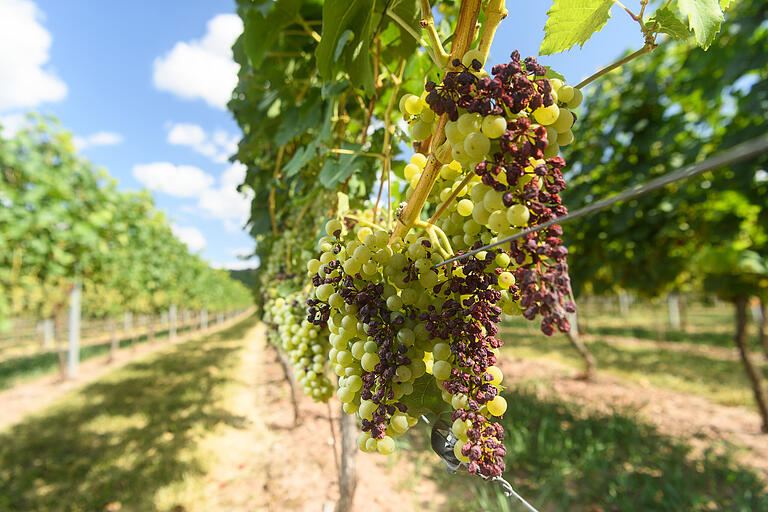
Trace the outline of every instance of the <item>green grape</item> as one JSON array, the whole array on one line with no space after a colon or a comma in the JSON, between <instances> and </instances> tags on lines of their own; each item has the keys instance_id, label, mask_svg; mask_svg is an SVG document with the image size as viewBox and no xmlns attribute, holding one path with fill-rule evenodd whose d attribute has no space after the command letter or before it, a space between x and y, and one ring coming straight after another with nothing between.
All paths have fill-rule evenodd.
<instances>
[{"instance_id":1,"label":"green grape","mask_svg":"<svg viewBox=\"0 0 768 512\"><path fill-rule=\"evenodd\" d=\"M502 416L507 408L507 404L506 399L499 395L497 395L493 400L489 401L486 405L488 409L488 412L494 416Z\"/></svg>"},{"instance_id":2,"label":"green grape","mask_svg":"<svg viewBox=\"0 0 768 512\"><path fill-rule=\"evenodd\" d=\"M431 136L432 132L432 125L419 120L411 124L411 134L414 140L420 141L425 140Z\"/></svg>"},{"instance_id":3,"label":"green grape","mask_svg":"<svg viewBox=\"0 0 768 512\"><path fill-rule=\"evenodd\" d=\"M381 439L377 440L376 445L377 450L382 454L388 455L394 452L395 446L394 440L389 436L385 436Z\"/></svg>"},{"instance_id":4,"label":"green grape","mask_svg":"<svg viewBox=\"0 0 768 512\"><path fill-rule=\"evenodd\" d=\"M474 132L467 135L464 141L464 149L469 157L474 160L483 160L490 149L490 142L487 136L480 132Z\"/></svg>"},{"instance_id":5,"label":"green grape","mask_svg":"<svg viewBox=\"0 0 768 512\"><path fill-rule=\"evenodd\" d=\"M556 139L548 140L548 144L544 151L544 159L552 158L558 155L559 151L559 146Z\"/></svg>"},{"instance_id":6,"label":"green grape","mask_svg":"<svg viewBox=\"0 0 768 512\"><path fill-rule=\"evenodd\" d=\"M427 157L423 154L419 153L415 153L410 159L410 163L416 166L420 170L424 169L427 162Z\"/></svg>"},{"instance_id":7,"label":"green grape","mask_svg":"<svg viewBox=\"0 0 768 512\"><path fill-rule=\"evenodd\" d=\"M446 380L450 377L451 373L451 366L448 362L441 360L434 362L432 371L435 378L440 381Z\"/></svg>"},{"instance_id":8,"label":"green grape","mask_svg":"<svg viewBox=\"0 0 768 512\"><path fill-rule=\"evenodd\" d=\"M542 106L536 109L533 114L536 121L542 125L550 125L554 123L557 119L559 115L559 107L554 103L547 107Z\"/></svg>"},{"instance_id":9,"label":"green grape","mask_svg":"<svg viewBox=\"0 0 768 512\"><path fill-rule=\"evenodd\" d=\"M573 114L566 108L561 108L557 119L551 126L559 133L567 131L573 126L574 122Z\"/></svg>"},{"instance_id":10,"label":"green grape","mask_svg":"<svg viewBox=\"0 0 768 512\"><path fill-rule=\"evenodd\" d=\"M558 89L558 95L559 101L567 104L569 102L574 98L575 94L575 90L572 86L564 85Z\"/></svg>"},{"instance_id":11,"label":"green grape","mask_svg":"<svg viewBox=\"0 0 768 512\"><path fill-rule=\"evenodd\" d=\"M404 109L406 113L412 115L416 115L420 114L424 106L421 100L418 96L414 95L409 95L403 104Z\"/></svg>"},{"instance_id":12,"label":"green grape","mask_svg":"<svg viewBox=\"0 0 768 512\"><path fill-rule=\"evenodd\" d=\"M501 371L498 367L494 366L489 366L486 371L487 373L491 375L493 379L489 383L497 387L503 380L503 375Z\"/></svg>"},{"instance_id":13,"label":"green grape","mask_svg":"<svg viewBox=\"0 0 768 512\"><path fill-rule=\"evenodd\" d=\"M497 116L491 115L483 118L482 125L482 133L491 139L495 139L501 137L507 128L507 120L502 116Z\"/></svg>"},{"instance_id":14,"label":"green grape","mask_svg":"<svg viewBox=\"0 0 768 512\"><path fill-rule=\"evenodd\" d=\"M463 199L458 202L456 209L459 214L464 217L471 216L474 205L471 200L467 199ZM318 267L319 269L319 264Z\"/></svg>"},{"instance_id":15,"label":"green grape","mask_svg":"<svg viewBox=\"0 0 768 512\"><path fill-rule=\"evenodd\" d=\"M571 130L566 131L559 134L557 140L558 146L566 146L573 142L574 136Z\"/></svg>"},{"instance_id":16,"label":"green grape","mask_svg":"<svg viewBox=\"0 0 768 512\"><path fill-rule=\"evenodd\" d=\"M465 137L463 133L459 130L458 123L453 121L448 121L445 125L444 129L447 140L452 144L460 143Z\"/></svg>"},{"instance_id":17,"label":"green grape","mask_svg":"<svg viewBox=\"0 0 768 512\"><path fill-rule=\"evenodd\" d=\"M574 109L581 105L583 99L583 95L580 89L574 88L573 90L574 94L572 99L566 103L567 107L571 109Z\"/></svg>"},{"instance_id":18,"label":"green grape","mask_svg":"<svg viewBox=\"0 0 768 512\"><path fill-rule=\"evenodd\" d=\"M515 204L510 207L507 211L506 216L509 223L514 226L526 226L530 217L530 211L525 205Z\"/></svg>"},{"instance_id":19,"label":"green grape","mask_svg":"<svg viewBox=\"0 0 768 512\"><path fill-rule=\"evenodd\" d=\"M509 272L503 272L499 275L498 280L499 286L503 287L503 288L507 289L515 283L515 279L513 275Z\"/></svg>"},{"instance_id":20,"label":"green grape","mask_svg":"<svg viewBox=\"0 0 768 512\"><path fill-rule=\"evenodd\" d=\"M474 113L465 113L460 115L457 122L458 129L465 137L471 133L481 131L482 118L480 114Z\"/></svg>"}]
</instances>

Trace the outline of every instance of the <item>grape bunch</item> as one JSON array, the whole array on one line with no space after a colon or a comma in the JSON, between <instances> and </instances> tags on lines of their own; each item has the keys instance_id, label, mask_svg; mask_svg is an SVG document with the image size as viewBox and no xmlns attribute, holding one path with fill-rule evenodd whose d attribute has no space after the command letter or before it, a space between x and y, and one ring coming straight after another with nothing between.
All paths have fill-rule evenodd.
<instances>
[{"instance_id":1,"label":"grape bunch","mask_svg":"<svg viewBox=\"0 0 768 512\"><path fill-rule=\"evenodd\" d=\"M266 322L273 327L271 341L287 354L294 369L297 382L301 385L305 393L317 402L327 402L333 392L333 386L325 373L326 359L329 348L327 331L311 323L306 320L305 296L297 292L284 298L277 298L271 301L266 305L265 318Z\"/></svg>"}]
</instances>

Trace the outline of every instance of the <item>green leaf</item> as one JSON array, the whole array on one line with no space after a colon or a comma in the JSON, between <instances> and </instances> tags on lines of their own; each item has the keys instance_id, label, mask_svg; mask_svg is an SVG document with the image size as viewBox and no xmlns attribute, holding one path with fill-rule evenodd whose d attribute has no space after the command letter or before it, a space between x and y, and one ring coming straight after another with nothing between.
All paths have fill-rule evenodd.
<instances>
[{"instance_id":1,"label":"green leaf","mask_svg":"<svg viewBox=\"0 0 768 512\"><path fill-rule=\"evenodd\" d=\"M719 0L719 4L722 11L725 12L730 6L731 0Z\"/></svg>"},{"instance_id":2,"label":"green leaf","mask_svg":"<svg viewBox=\"0 0 768 512\"><path fill-rule=\"evenodd\" d=\"M296 174L315 156L317 148L317 142L314 141L307 146L296 151L290 161L283 167L282 172L286 177L290 177Z\"/></svg>"},{"instance_id":3,"label":"green leaf","mask_svg":"<svg viewBox=\"0 0 768 512\"><path fill-rule=\"evenodd\" d=\"M244 48L252 67L259 67L266 56L267 51L273 47L279 36L282 29L294 22L299 13L300 1L296 0L277 0L265 16L263 6L251 8L247 13L244 22Z\"/></svg>"},{"instance_id":4,"label":"green leaf","mask_svg":"<svg viewBox=\"0 0 768 512\"><path fill-rule=\"evenodd\" d=\"M360 157L357 155L341 154L338 160L333 158L326 158L325 162L318 176L318 179L322 185L329 189L334 189L338 183L345 181L357 168L357 163ZM359 151L361 147L357 144L347 143L342 143L342 148L353 151Z\"/></svg>"},{"instance_id":5,"label":"green leaf","mask_svg":"<svg viewBox=\"0 0 768 512\"><path fill-rule=\"evenodd\" d=\"M323 25L321 39L316 49L315 54L319 75L326 80L332 80L336 72L343 68L348 71L353 84L364 87L370 93L373 89L373 72L369 48L374 4L373 0L360 0L353 2L346 0L327 0L323 5Z\"/></svg>"},{"instance_id":6,"label":"green leaf","mask_svg":"<svg viewBox=\"0 0 768 512\"><path fill-rule=\"evenodd\" d=\"M684 18L688 18L689 26L694 32L697 44L705 50L710 46L720 29L721 25L724 20L724 16L718 0L678 0L678 7Z\"/></svg>"},{"instance_id":7,"label":"green leaf","mask_svg":"<svg viewBox=\"0 0 768 512\"><path fill-rule=\"evenodd\" d=\"M565 77L561 74L555 71L549 66L544 66L546 69L546 73L543 78L552 79L556 78L561 80L564 82L566 81Z\"/></svg>"},{"instance_id":8,"label":"green leaf","mask_svg":"<svg viewBox=\"0 0 768 512\"><path fill-rule=\"evenodd\" d=\"M610 16L610 10L613 4L612 0L555 0L553 7L547 13L549 17L544 28L545 36L540 48L540 54L549 55L569 49L577 44L581 46L596 32L601 30Z\"/></svg>"},{"instance_id":9,"label":"green leaf","mask_svg":"<svg viewBox=\"0 0 768 512\"><path fill-rule=\"evenodd\" d=\"M656 23L656 32L663 33L670 35L674 39L679 40L686 39L690 34L690 30L677 16L672 10L665 6L659 9L645 21L647 26Z\"/></svg>"},{"instance_id":10,"label":"green leaf","mask_svg":"<svg viewBox=\"0 0 768 512\"><path fill-rule=\"evenodd\" d=\"M430 374L425 374L413 382L413 392L409 395L402 397L400 401L407 407L407 411L409 415L417 417L430 412L438 415L443 412L450 410L450 406L442 399L441 393L436 384L434 376Z\"/></svg>"}]
</instances>

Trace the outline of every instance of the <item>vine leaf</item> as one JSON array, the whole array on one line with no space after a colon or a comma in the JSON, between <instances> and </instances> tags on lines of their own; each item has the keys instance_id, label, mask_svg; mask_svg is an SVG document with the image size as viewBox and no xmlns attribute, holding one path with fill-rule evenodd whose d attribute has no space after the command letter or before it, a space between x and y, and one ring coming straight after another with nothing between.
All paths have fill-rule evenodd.
<instances>
[{"instance_id":1,"label":"vine leaf","mask_svg":"<svg viewBox=\"0 0 768 512\"><path fill-rule=\"evenodd\" d=\"M665 6L659 9L646 21L646 25L651 25L656 22L656 32L667 34L676 40L686 39L690 35L690 30L677 16L672 10Z\"/></svg>"},{"instance_id":2,"label":"vine leaf","mask_svg":"<svg viewBox=\"0 0 768 512\"><path fill-rule=\"evenodd\" d=\"M301 4L300 0L277 0L269 11L265 13L264 7L251 9L247 14L244 21L244 47L253 68L260 66L266 56L268 50L274 47L282 29L294 22L298 15Z\"/></svg>"},{"instance_id":3,"label":"vine leaf","mask_svg":"<svg viewBox=\"0 0 768 512\"><path fill-rule=\"evenodd\" d=\"M549 55L572 48L576 44L582 45L596 32L600 31L610 16L610 10L613 4L612 0L555 0L553 6L547 13L549 17L544 28L545 36L540 48L540 54Z\"/></svg>"},{"instance_id":4,"label":"vine leaf","mask_svg":"<svg viewBox=\"0 0 768 512\"><path fill-rule=\"evenodd\" d=\"M433 375L427 373L415 380L413 384L413 391L410 395L404 396L400 400L407 408L408 414L415 417L428 413L433 413L438 415L442 412L450 410L450 406L442 399L441 393L435 384L435 379Z\"/></svg>"},{"instance_id":5,"label":"vine leaf","mask_svg":"<svg viewBox=\"0 0 768 512\"><path fill-rule=\"evenodd\" d=\"M353 85L362 87L370 94L374 88L373 66L371 62L370 43L373 19L374 0L360 0L352 2L345 0L327 0L323 5L323 27L320 41L315 52L315 56L319 74L324 80L332 80L336 72L346 69Z\"/></svg>"},{"instance_id":6,"label":"vine leaf","mask_svg":"<svg viewBox=\"0 0 768 512\"><path fill-rule=\"evenodd\" d=\"M332 158L326 158L323 166L318 176L318 179L322 185L329 189L335 189L337 184L343 182L357 169L358 155L341 154L338 159ZM341 148L353 151L360 151L361 146L358 144L343 142Z\"/></svg>"},{"instance_id":7,"label":"vine leaf","mask_svg":"<svg viewBox=\"0 0 768 512\"><path fill-rule=\"evenodd\" d=\"M298 149L291 159L282 170L282 173L287 177L293 176L297 173L315 156L318 144L317 139L305 147Z\"/></svg>"},{"instance_id":8,"label":"vine leaf","mask_svg":"<svg viewBox=\"0 0 768 512\"><path fill-rule=\"evenodd\" d=\"M724 18L723 12L721 9L722 2L728 4L729 1L719 0L678 0L678 7L684 19L687 18L689 26L694 32L697 44L705 50L709 47L719 31Z\"/></svg>"}]
</instances>

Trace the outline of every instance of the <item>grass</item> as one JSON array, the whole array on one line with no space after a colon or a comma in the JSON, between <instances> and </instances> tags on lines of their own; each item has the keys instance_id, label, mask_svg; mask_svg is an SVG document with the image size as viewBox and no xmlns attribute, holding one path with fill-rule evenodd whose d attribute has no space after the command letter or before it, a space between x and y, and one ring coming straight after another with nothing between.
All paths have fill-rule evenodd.
<instances>
[{"instance_id":1,"label":"grass","mask_svg":"<svg viewBox=\"0 0 768 512\"><path fill-rule=\"evenodd\" d=\"M59 355L57 351L53 350L30 355L10 358L0 361L0 390L11 388L18 383L39 376L59 372ZM98 344L88 345L80 347L80 362L88 359L109 353L112 342L106 342ZM147 335L143 334L131 339L120 339L118 348L123 348L147 341ZM156 340L168 335L168 330L155 332ZM189 330L189 326L177 329L177 335ZM62 346L62 350L66 350L66 346Z\"/></svg>"},{"instance_id":2,"label":"grass","mask_svg":"<svg viewBox=\"0 0 768 512\"><path fill-rule=\"evenodd\" d=\"M603 341L595 341L586 345L598 361L598 372L606 372L634 382L700 395L720 404L755 407L752 391L741 362L737 360L726 360L690 352L667 350L653 346L619 346ZM532 325L525 325L517 319L503 326L501 336L505 343L503 352L516 357L555 360L577 368L583 368L583 363L564 335L545 336ZM758 361L765 368L765 364Z\"/></svg>"},{"instance_id":3,"label":"grass","mask_svg":"<svg viewBox=\"0 0 768 512\"><path fill-rule=\"evenodd\" d=\"M22 422L0 434L0 511L68 512L113 510L147 512L174 509L175 505L160 509L155 496L205 473L207 461L198 451L199 440L221 425L242 426L243 419L224 408L225 390L234 380L244 335L257 321L251 317L223 331L171 347L165 352L128 365L62 399L53 407Z\"/></svg>"},{"instance_id":4,"label":"grass","mask_svg":"<svg viewBox=\"0 0 768 512\"><path fill-rule=\"evenodd\" d=\"M507 453L505 477L518 492L541 511L607 512L612 511L717 511L740 512L768 511L768 496L759 477L752 471L736 466L728 447L720 446L695 456L687 444L660 434L654 427L641 423L631 415L617 412L611 415L585 412L580 408L553 398L540 398L531 388L505 393L510 408L501 421L505 429ZM521 505L504 497L499 486L465 474L449 475L430 448L424 430L405 437L411 448L403 456L430 459L433 469L427 474L447 496L447 504L440 510L453 512L484 511L521 511Z\"/></svg>"}]
</instances>

